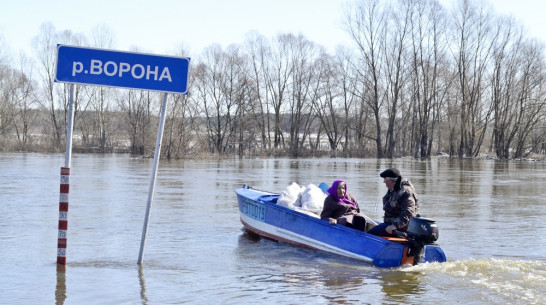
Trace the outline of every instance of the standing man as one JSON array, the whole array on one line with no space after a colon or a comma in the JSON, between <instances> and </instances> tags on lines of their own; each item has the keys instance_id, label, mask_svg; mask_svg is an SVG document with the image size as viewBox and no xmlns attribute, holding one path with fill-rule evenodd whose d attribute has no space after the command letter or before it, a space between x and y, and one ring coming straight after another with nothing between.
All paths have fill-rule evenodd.
<instances>
[{"instance_id":1,"label":"standing man","mask_svg":"<svg viewBox=\"0 0 546 305\"><path fill-rule=\"evenodd\" d=\"M368 233L381 236L389 236L394 237L393 230L406 231L408 225L411 217L417 217L418 213L418 199L414 187L407 179L403 179L398 169L394 168L389 168L381 173L380 175L388 189L387 193L383 198L384 223L378 225L368 231Z\"/></svg>"}]
</instances>

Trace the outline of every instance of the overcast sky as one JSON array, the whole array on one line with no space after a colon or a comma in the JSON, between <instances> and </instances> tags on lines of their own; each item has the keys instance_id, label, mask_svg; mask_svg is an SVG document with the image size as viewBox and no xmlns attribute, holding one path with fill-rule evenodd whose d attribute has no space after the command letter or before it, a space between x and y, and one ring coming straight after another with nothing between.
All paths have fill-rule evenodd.
<instances>
[{"instance_id":1,"label":"overcast sky","mask_svg":"<svg viewBox=\"0 0 546 305\"><path fill-rule=\"evenodd\" d=\"M89 36L93 28L100 24L105 24L112 31L116 44L113 49L128 51L134 46L145 52L161 54L172 54L180 44L184 44L190 51L189 55L202 53L203 48L217 42L224 48L233 43L243 43L248 32L255 30L269 39L280 33L302 34L308 39L326 47L328 51L333 52L337 44L347 45L351 43L347 35L341 28L341 18L346 0L193 0L155 0L151 1L135 0L94 0L90 1L76 0L1 0L0 19L0 35L12 52L24 51L28 53L32 52L31 41L39 32L40 25L45 22L51 22L57 30L69 30ZM499 14L514 14L528 29L531 36L535 36L546 42L546 24L545 19L546 1L532 0L495 0L491 2ZM451 5L456 0L440 0L443 5Z\"/></svg>"},{"instance_id":2,"label":"overcast sky","mask_svg":"<svg viewBox=\"0 0 546 305\"><path fill-rule=\"evenodd\" d=\"M340 24L343 0L206 0L155 0L151 1L133 0L96 0L88 1L38 0L7 0L9 4L3 3L0 10L0 33L12 50L24 49L30 50L32 37L37 36L41 23L51 21L57 30L69 29L74 32L84 33L87 37L97 24L106 24L115 35L116 49L129 50L133 46L155 53L163 53L170 52L183 42L193 53L200 53L204 47L217 43L226 48L229 44L244 42L246 33L255 30L269 39L279 33L303 34L308 39L330 48L347 40Z\"/></svg>"}]
</instances>

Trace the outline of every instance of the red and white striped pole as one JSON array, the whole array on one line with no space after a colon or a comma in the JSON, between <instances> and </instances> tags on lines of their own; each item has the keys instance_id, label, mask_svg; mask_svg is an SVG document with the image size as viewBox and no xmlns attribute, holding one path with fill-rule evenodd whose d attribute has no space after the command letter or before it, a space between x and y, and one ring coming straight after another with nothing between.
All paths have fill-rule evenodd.
<instances>
[{"instance_id":1,"label":"red and white striped pole","mask_svg":"<svg viewBox=\"0 0 546 305\"><path fill-rule=\"evenodd\" d=\"M59 209L58 235L57 254L57 264L66 265L67 239L68 218L69 196L69 180L71 160L72 139L72 135L74 119L74 101L73 103L74 84L69 84L70 91L69 108L68 115L66 141L65 162L65 166L61 167L60 186Z\"/></svg>"},{"instance_id":2,"label":"red and white striped pole","mask_svg":"<svg viewBox=\"0 0 546 305\"><path fill-rule=\"evenodd\" d=\"M64 265L66 264L67 233L68 225L69 192L69 182L70 168L65 167L61 167L59 210L58 235L57 258L57 263Z\"/></svg>"}]
</instances>

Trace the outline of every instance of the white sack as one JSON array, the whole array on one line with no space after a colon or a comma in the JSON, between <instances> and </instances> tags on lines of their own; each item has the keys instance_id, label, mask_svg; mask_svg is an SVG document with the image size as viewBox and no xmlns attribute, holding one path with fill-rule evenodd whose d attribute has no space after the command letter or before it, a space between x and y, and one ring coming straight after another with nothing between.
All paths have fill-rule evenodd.
<instances>
[{"instance_id":1,"label":"white sack","mask_svg":"<svg viewBox=\"0 0 546 305\"><path fill-rule=\"evenodd\" d=\"M322 190L313 184L309 184L302 193L301 197L302 209L315 213L315 214L320 215L323 209L324 201L327 196Z\"/></svg>"},{"instance_id":2,"label":"white sack","mask_svg":"<svg viewBox=\"0 0 546 305\"><path fill-rule=\"evenodd\" d=\"M295 206L301 206L300 195L301 197L301 187L295 182L294 182L285 189L287 190L282 191L277 201L277 205L279 205L290 209L294 209Z\"/></svg>"}]
</instances>

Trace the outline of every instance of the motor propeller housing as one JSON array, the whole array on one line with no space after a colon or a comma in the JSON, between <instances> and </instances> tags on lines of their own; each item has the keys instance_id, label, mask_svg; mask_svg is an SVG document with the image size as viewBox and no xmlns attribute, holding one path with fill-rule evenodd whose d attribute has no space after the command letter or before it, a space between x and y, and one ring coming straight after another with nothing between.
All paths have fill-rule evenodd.
<instances>
[{"instance_id":1,"label":"motor propeller housing","mask_svg":"<svg viewBox=\"0 0 546 305\"><path fill-rule=\"evenodd\" d=\"M438 240L439 236L439 229L436 223L436 221L428 218L424 218L420 217L419 218L411 217L410 221L406 232L411 238L417 241L421 241L428 244L431 244Z\"/></svg>"}]
</instances>

